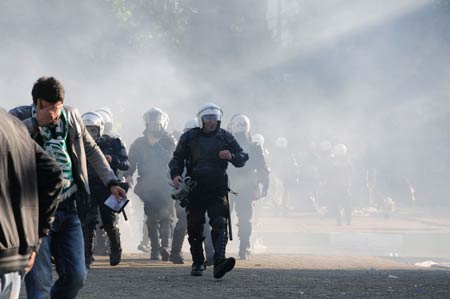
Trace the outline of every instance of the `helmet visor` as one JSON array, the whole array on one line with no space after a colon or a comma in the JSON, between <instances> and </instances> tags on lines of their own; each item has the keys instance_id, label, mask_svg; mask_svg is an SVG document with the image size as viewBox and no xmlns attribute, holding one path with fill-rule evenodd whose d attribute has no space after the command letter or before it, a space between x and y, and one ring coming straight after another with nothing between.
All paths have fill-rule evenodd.
<instances>
[{"instance_id":1,"label":"helmet visor","mask_svg":"<svg viewBox=\"0 0 450 299\"><path fill-rule=\"evenodd\" d=\"M207 114L202 116L202 121L219 121L219 115L215 114Z\"/></svg>"},{"instance_id":2,"label":"helmet visor","mask_svg":"<svg viewBox=\"0 0 450 299\"><path fill-rule=\"evenodd\" d=\"M99 136L100 138L100 128L96 126L86 126L86 130L88 131L92 138L97 139Z\"/></svg>"},{"instance_id":3,"label":"helmet visor","mask_svg":"<svg viewBox=\"0 0 450 299\"><path fill-rule=\"evenodd\" d=\"M203 117L206 116L214 115L215 116L217 121L221 121L222 116L222 112L220 109L213 107L209 107L199 112L198 117L203 120Z\"/></svg>"},{"instance_id":4,"label":"helmet visor","mask_svg":"<svg viewBox=\"0 0 450 299\"><path fill-rule=\"evenodd\" d=\"M160 122L156 122L152 121L153 122L148 122L147 125L147 129L152 132L155 132L162 131L163 127L162 129L162 124Z\"/></svg>"}]
</instances>

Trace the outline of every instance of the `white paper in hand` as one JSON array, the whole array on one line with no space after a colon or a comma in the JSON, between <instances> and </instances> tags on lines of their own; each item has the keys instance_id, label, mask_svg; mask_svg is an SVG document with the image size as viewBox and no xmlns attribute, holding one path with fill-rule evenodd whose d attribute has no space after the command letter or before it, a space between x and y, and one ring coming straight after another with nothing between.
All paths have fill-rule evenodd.
<instances>
[{"instance_id":1,"label":"white paper in hand","mask_svg":"<svg viewBox=\"0 0 450 299\"><path fill-rule=\"evenodd\" d=\"M120 213L124 208L129 201L129 200L125 198L121 198L121 200L122 201L118 202L114 195L111 194L105 201L104 204L109 208L115 212Z\"/></svg>"}]
</instances>

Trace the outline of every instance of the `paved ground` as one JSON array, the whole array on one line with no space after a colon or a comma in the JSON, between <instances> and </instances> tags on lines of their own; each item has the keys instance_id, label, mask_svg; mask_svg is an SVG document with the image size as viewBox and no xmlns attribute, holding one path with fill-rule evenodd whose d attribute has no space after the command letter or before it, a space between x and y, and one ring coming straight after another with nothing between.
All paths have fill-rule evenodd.
<instances>
[{"instance_id":1,"label":"paved ground","mask_svg":"<svg viewBox=\"0 0 450 299\"><path fill-rule=\"evenodd\" d=\"M236 268L220 280L213 279L211 267L202 278L189 276L191 260L187 260L185 265L175 265L165 262L151 262L146 255L136 253L136 235L131 239L124 228L122 234L127 253L119 267L110 267L106 257L97 257L97 261L89 272L87 281L78 298L103 298L107 299L122 298L233 298L450 298L450 239L450 220L446 217L437 217L407 213L397 214L391 219L356 214L352 226L336 226L333 220L309 214L299 214L286 217L265 216L255 226L254 237L260 241L250 261L238 261ZM238 246L238 241L229 243L229 252L236 253ZM418 267L416 263L429 266L435 262L439 264L432 267ZM188 249L185 243L183 255L188 256Z\"/></svg>"},{"instance_id":2,"label":"paved ground","mask_svg":"<svg viewBox=\"0 0 450 299\"><path fill-rule=\"evenodd\" d=\"M212 277L212 269L209 268L203 277L189 277L190 261L185 265L175 265L165 262L150 262L144 255L127 255L121 265L112 268L108 265L106 257L98 257L96 264L89 272L87 283L80 293L79 298L193 298L261 298L450 298L450 271L442 268L419 268L409 262L375 257L348 257L301 255L256 255L249 261L238 261L236 268L219 281Z\"/></svg>"}]
</instances>

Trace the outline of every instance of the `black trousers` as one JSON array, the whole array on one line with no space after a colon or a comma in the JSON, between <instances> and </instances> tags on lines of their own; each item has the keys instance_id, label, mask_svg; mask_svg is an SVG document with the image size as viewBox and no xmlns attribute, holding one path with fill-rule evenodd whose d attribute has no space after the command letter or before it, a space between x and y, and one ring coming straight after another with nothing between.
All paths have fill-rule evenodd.
<instances>
[{"instance_id":1,"label":"black trousers","mask_svg":"<svg viewBox=\"0 0 450 299\"><path fill-rule=\"evenodd\" d=\"M120 250L120 243L119 230L116 224L117 215L103 203L110 194L109 190L103 187L104 188L91 188L91 205L84 215L82 221L82 225L85 244L85 254L86 260L89 264L95 249L95 239L96 237L95 232L98 219L98 210L100 214L103 228L110 239L110 246L113 246L115 250Z\"/></svg>"},{"instance_id":2,"label":"black trousers","mask_svg":"<svg viewBox=\"0 0 450 299\"><path fill-rule=\"evenodd\" d=\"M213 257L216 259L225 257L225 247L228 239L227 234L227 220L229 216L229 208L227 198L225 194L210 192L193 192L189 197L189 204L187 207L187 216L188 238L191 248L191 252L194 263L203 263L204 259L202 243L203 243L204 235L205 213L207 213L210 220L209 223L212 228L211 234L215 252Z\"/></svg>"},{"instance_id":3,"label":"black trousers","mask_svg":"<svg viewBox=\"0 0 450 299\"><path fill-rule=\"evenodd\" d=\"M86 225L95 227L97 221L98 215L98 211L100 211L100 216L102 221L102 225L105 230L111 229L115 227L116 220L117 214L107 207L103 202L111 195L110 191L105 188L101 189L91 189L91 204L92 204L91 208L87 211L86 215L85 220Z\"/></svg>"}]
</instances>

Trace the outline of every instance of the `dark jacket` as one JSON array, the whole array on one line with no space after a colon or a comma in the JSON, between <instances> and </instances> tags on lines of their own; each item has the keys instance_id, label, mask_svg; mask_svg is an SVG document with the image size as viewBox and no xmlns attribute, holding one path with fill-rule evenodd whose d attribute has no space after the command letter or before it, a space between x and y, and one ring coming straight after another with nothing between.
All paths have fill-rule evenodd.
<instances>
[{"instance_id":1,"label":"dark jacket","mask_svg":"<svg viewBox=\"0 0 450 299\"><path fill-rule=\"evenodd\" d=\"M0 249L0 273L23 271L27 265L31 252L38 249L39 238L47 234L57 206L57 199L62 187L63 177L59 165L35 142L31 139L27 130L19 120L11 116L4 110L0 108Z\"/></svg>"},{"instance_id":2,"label":"dark jacket","mask_svg":"<svg viewBox=\"0 0 450 299\"><path fill-rule=\"evenodd\" d=\"M180 139L169 165L172 180L176 176L181 176L186 166L187 175L193 178L198 184L196 190L217 190L219 193L228 189L228 181L226 171L228 164L228 160L219 158L219 152L223 150L229 150L232 156L231 163L236 167L243 167L249 158L248 154L244 152L232 134L220 128L214 132L210 133L205 133L199 128L193 128L183 134Z\"/></svg>"},{"instance_id":3,"label":"dark jacket","mask_svg":"<svg viewBox=\"0 0 450 299\"><path fill-rule=\"evenodd\" d=\"M119 170L124 171L128 170L130 165L128 160L128 156L126 147L124 143L119 136L113 136L105 134L95 140L104 155L109 155L112 159L110 165L111 168L117 176ZM88 162L88 172L89 178L90 188L99 188L104 189L105 187L99 176L93 167Z\"/></svg>"},{"instance_id":4,"label":"dark jacket","mask_svg":"<svg viewBox=\"0 0 450 299\"><path fill-rule=\"evenodd\" d=\"M82 120L77 110L71 107L64 105L64 109L68 118L69 132L67 140L68 151L72 161L72 171L74 179L79 189L84 190L89 194L90 192L88 180L87 160L93 166L103 183L108 187L112 184L118 185L118 180L101 151L91 136L86 130ZM24 122L32 138L41 145L43 141L38 129L36 120L32 118L32 106L20 106L9 112Z\"/></svg>"}]
</instances>

